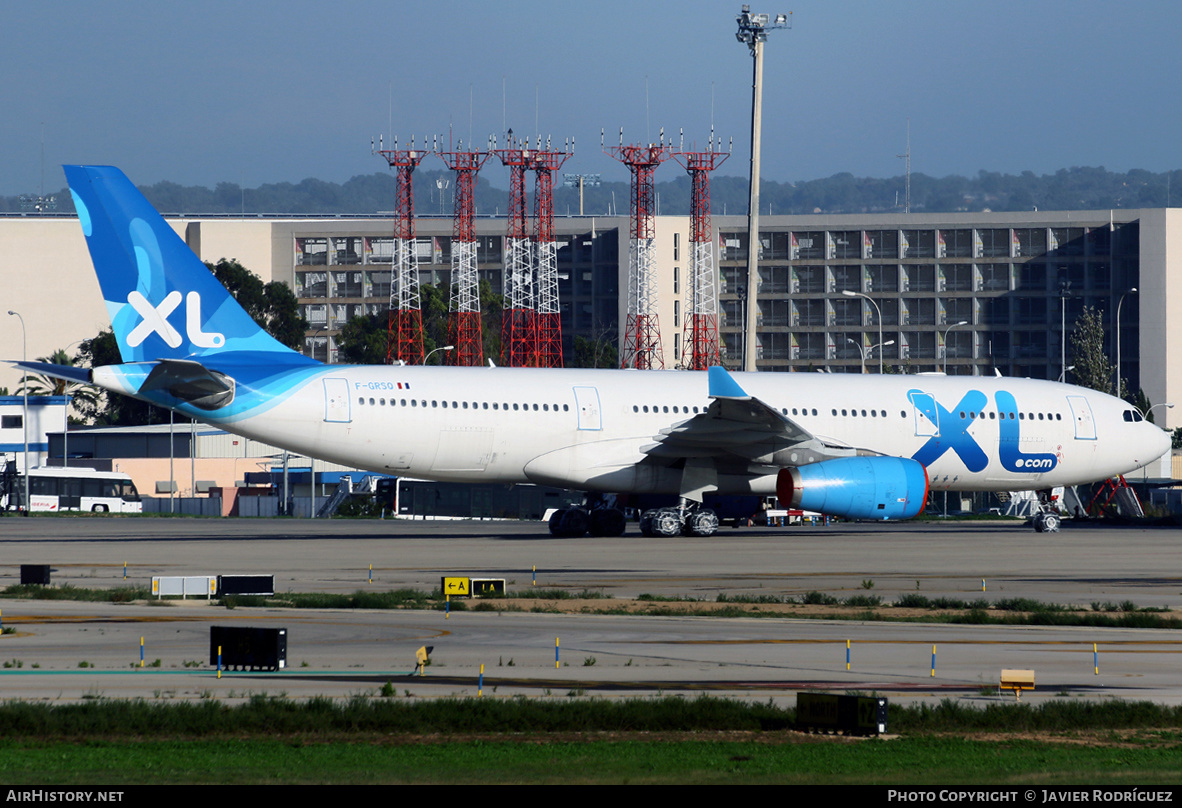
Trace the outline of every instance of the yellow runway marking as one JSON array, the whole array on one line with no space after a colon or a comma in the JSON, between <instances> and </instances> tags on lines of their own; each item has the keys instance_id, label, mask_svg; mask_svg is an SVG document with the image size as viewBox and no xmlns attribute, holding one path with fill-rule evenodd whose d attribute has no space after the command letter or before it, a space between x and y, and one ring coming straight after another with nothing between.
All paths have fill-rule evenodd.
<instances>
[{"instance_id":1,"label":"yellow runway marking","mask_svg":"<svg viewBox=\"0 0 1182 808\"><path fill-rule=\"evenodd\" d=\"M814 639L746 639L714 640L648 640L634 641L639 644L678 645L775 645L844 644L845 636L838 638ZM1090 650L1093 640L1034 640L1028 639L994 640L945 639L940 641L941 645L1008 645L1085 646ZM1101 648L1125 647L1138 645L1151 646L1180 646L1178 650L1170 653L1182 652L1182 640L1114 640L1102 642ZM856 639L852 641L856 645L931 645L931 640L906 640Z\"/></svg>"}]
</instances>

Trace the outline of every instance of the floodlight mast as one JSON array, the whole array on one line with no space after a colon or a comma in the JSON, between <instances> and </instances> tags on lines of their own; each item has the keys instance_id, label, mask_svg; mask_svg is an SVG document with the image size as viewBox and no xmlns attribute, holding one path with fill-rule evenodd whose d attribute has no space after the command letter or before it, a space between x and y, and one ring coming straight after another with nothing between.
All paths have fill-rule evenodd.
<instances>
[{"instance_id":1,"label":"floodlight mast","mask_svg":"<svg viewBox=\"0 0 1182 808\"><path fill-rule=\"evenodd\" d=\"M735 38L749 46L753 59L753 82L748 224L747 296L745 352L743 370L755 372L757 351L756 336L759 241L759 205L760 141L762 106L762 83L763 43L767 40L767 30L790 27L789 15L777 14L773 23L768 14L752 14L748 5L743 5L737 20L739 27Z\"/></svg>"}]
</instances>

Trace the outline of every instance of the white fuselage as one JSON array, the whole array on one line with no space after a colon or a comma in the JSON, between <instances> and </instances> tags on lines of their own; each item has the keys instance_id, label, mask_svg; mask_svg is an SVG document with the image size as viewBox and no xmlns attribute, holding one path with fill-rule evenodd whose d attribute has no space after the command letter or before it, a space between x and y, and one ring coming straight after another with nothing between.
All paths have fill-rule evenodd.
<instances>
[{"instance_id":1,"label":"white fuselage","mask_svg":"<svg viewBox=\"0 0 1182 808\"><path fill-rule=\"evenodd\" d=\"M234 432L325 460L384 473L445 481L542 483L589 491L677 493L681 471L645 455L662 430L703 413L710 404L706 374L680 371L628 371L386 366L327 366L316 376L278 397L266 411L231 422L214 421ZM932 489L975 490L1027 490L1088 483L1143 467L1170 449L1167 434L1147 422L1126 420L1129 404L1101 393L1052 382L1011 378L780 373L733 374L741 388L823 441L892 456L915 458L926 465ZM786 450L770 450L741 473L719 476L719 493L774 493L777 468L807 461Z\"/></svg>"}]
</instances>

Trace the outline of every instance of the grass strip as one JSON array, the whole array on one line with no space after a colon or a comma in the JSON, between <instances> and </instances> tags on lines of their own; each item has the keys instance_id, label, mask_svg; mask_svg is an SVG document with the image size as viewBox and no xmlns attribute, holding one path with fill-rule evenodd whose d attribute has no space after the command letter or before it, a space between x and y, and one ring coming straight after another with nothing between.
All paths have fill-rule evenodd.
<instances>
[{"instance_id":1,"label":"grass strip","mask_svg":"<svg viewBox=\"0 0 1182 808\"><path fill-rule=\"evenodd\" d=\"M119 587L104 589L98 589L75 587L67 584L60 586L47 586L32 584L13 584L0 591L0 597L14 599L49 600L65 600L74 601L123 603L153 598L149 589L145 587Z\"/></svg>"},{"instance_id":2,"label":"grass strip","mask_svg":"<svg viewBox=\"0 0 1182 808\"><path fill-rule=\"evenodd\" d=\"M320 696L303 702L257 694L241 705L228 705L213 699L185 702L98 699L74 704L55 704L12 701L0 704L0 736L7 739L90 738L198 738L213 735L275 737L279 736L346 737L359 733L408 736L462 734L541 734L601 732L777 732L793 727L796 710L767 703L754 703L708 696L641 699L551 699L510 698L414 700L357 696L342 701ZM946 700L937 705L890 706L889 726L892 733L923 734L954 732L1070 732L1074 731L1170 729L1176 743L1182 735L1182 707L1145 702L1053 700L1038 705L1001 703L978 706Z\"/></svg>"},{"instance_id":3,"label":"grass strip","mask_svg":"<svg viewBox=\"0 0 1182 808\"><path fill-rule=\"evenodd\" d=\"M387 740L352 743L293 742L268 739L221 739L213 741L54 743L0 742L0 779L9 784L96 784L217 783L234 784L329 783L501 784L505 783L632 784L976 784L1165 784L1178 783L1182 769L1176 749L1149 746L1095 747L1028 741L1003 743L929 737L876 742L764 743L702 740L684 741L625 740L616 742L558 741L543 743L479 740L408 743Z\"/></svg>"},{"instance_id":4,"label":"grass strip","mask_svg":"<svg viewBox=\"0 0 1182 808\"><path fill-rule=\"evenodd\" d=\"M932 598L906 593L893 603L885 603L879 596L855 595L842 600L813 590L800 596L750 595L720 593L713 604L697 598L642 594L635 600L646 605L642 613L648 616L697 616L721 618L748 617L960 624L1161 629L1182 629L1182 620L1156 609L1138 607L1129 600L1118 604L1092 602L1091 611L1024 598L1003 599L992 603L983 598L967 601L954 598ZM254 607L310 609L423 609L465 611L523 611L514 600L534 600L540 603L529 610L537 612L563 612L557 604L566 601L604 600L605 606L578 605L580 614L622 615L633 614L627 603L595 590L572 591L557 589L525 590L501 597L446 601L438 589L430 593L408 588L383 592L356 590L353 594L287 593L273 597L225 596L218 601L227 608ZM156 599L143 587L92 589L69 586L12 585L0 591L0 598L60 600L122 603ZM795 612L760 610L761 605L799 605L834 607L834 611ZM923 614L915 617L880 612L879 608L912 609Z\"/></svg>"}]
</instances>

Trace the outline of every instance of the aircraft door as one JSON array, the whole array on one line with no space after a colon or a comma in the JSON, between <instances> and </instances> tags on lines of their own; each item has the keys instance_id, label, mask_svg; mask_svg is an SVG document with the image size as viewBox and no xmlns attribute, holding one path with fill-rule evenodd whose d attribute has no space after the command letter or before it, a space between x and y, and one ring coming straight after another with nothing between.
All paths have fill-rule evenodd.
<instances>
[{"instance_id":1,"label":"aircraft door","mask_svg":"<svg viewBox=\"0 0 1182 808\"><path fill-rule=\"evenodd\" d=\"M1075 424L1075 439L1080 440L1096 440L1097 436L1094 418L1087 399L1082 396L1067 396L1067 400L1072 411Z\"/></svg>"},{"instance_id":2,"label":"aircraft door","mask_svg":"<svg viewBox=\"0 0 1182 808\"><path fill-rule=\"evenodd\" d=\"M343 423L351 422L351 411L347 379L342 378L327 378L323 380L325 400L325 412L324 421L328 422Z\"/></svg>"},{"instance_id":3,"label":"aircraft door","mask_svg":"<svg viewBox=\"0 0 1182 808\"><path fill-rule=\"evenodd\" d=\"M915 435L921 437L931 437L939 434L939 422L938 409L933 395L914 390L908 394L913 404L915 429Z\"/></svg>"},{"instance_id":4,"label":"aircraft door","mask_svg":"<svg viewBox=\"0 0 1182 808\"><path fill-rule=\"evenodd\" d=\"M600 404L597 388L591 387L573 387L578 413L578 430L602 431L602 424Z\"/></svg>"}]
</instances>

